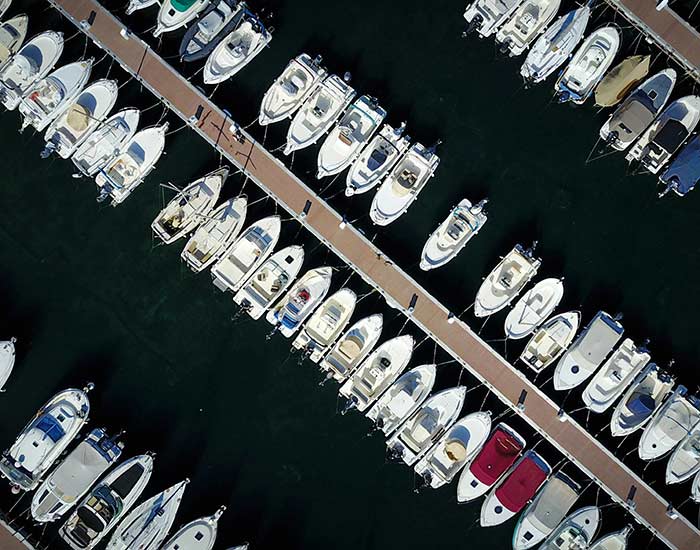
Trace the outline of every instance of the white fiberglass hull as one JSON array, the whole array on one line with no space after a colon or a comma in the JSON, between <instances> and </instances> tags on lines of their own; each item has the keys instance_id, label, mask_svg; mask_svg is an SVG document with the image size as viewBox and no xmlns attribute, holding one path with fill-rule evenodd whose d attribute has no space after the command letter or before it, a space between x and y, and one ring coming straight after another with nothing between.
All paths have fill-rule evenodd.
<instances>
[{"instance_id":1,"label":"white fiberglass hull","mask_svg":"<svg viewBox=\"0 0 700 550\"><path fill-rule=\"evenodd\" d=\"M560 0L525 0L513 13L506 23L499 28L495 39L500 51L508 53L512 57L520 55L546 28L556 15L560 5Z\"/></svg>"},{"instance_id":2,"label":"white fiberglass hull","mask_svg":"<svg viewBox=\"0 0 700 550\"><path fill-rule=\"evenodd\" d=\"M197 519L185 525L181 528L162 546L160 550L211 550L215 543L217 537L218 527L218 521L220 517L227 508L223 505L214 515L207 517Z\"/></svg>"},{"instance_id":3,"label":"white fiberglass hull","mask_svg":"<svg viewBox=\"0 0 700 550\"><path fill-rule=\"evenodd\" d=\"M211 0L196 0L184 11L174 6L171 0L164 0L160 8L157 18L157 23L153 35L157 37L164 33L171 32L183 27L196 18L199 13L208 6Z\"/></svg>"},{"instance_id":4,"label":"white fiberglass hull","mask_svg":"<svg viewBox=\"0 0 700 550\"><path fill-rule=\"evenodd\" d=\"M694 426L681 441L671 455L668 461L665 476L666 484L673 484L680 483L689 479L700 472L700 422L696 422Z\"/></svg>"},{"instance_id":5,"label":"white fiberglass hull","mask_svg":"<svg viewBox=\"0 0 700 550\"><path fill-rule=\"evenodd\" d=\"M588 506L575 511L566 518L547 538L540 548L548 550L554 550L558 548L562 548L561 544L575 544L580 547L588 548L595 537L601 521L601 514L600 509L596 506Z\"/></svg>"},{"instance_id":6,"label":"white fiberglass hull","mask_svg":"<svg viewBox=\"0 0 700 550\"><path fill-rule=\"evenodd\" d=\"M539 282L519 300L508 314L504 323L505 337L512 339L520 339L529 336L557 307L563 296L563 284L560 279L548 278Z\"/></svg>"},{"instance_id":7,"label":"white fiberglass hull","mask_svg":"<svg viewBox=\"0 0 700 550\"><path fill-rule=\"evenodd\" d=\"M126 10L126 15L130 15L135 12L152 6L159 5L161 0L129 0Z\"/></svg>"},{"instance_id":8,"label":"white fiberglass hull","mask_svg":"<svg viewBox=\"0 0 700 550\"><path fill-rule=\"evenodd\" d=\"M528 342L519 358L536 372L540 372L557 360L566 350L573 340L579 327L581 314L577 311L571 311L554 316L543 323Z\"/></svg>"},{"instance_id":9,"label":"white fiberglass hull","mask_svg":"<svg viewBox=\"0 0 700 550\"><path fill-rule=\"evenodd\" d=\"M235 31L225 38L212 52L207 59L204 68L203 79L205 84L218 84L234 76L255 58L268 45L272 38L265 28L256 21L244 20Z\"/></svg>"},{"instance_id":10,"label":"white fiberglass hull","mask_svg":"<svg viewBox=\"0 0 700 550\"><path fill-rule=\"evenodd\" d=\"M468 6L463 15L468 25L467 32L476 31L482 39L490 36L495 33L498 29L510 16L522 2L524 0L475 0L472 4Z\"/></svg>"},{"instance_id":11,"label":"white fiberglass hull","mask_svg":"<svg viewBox=\"0 0 700 550\"><path fill-rule=\"evenodd\" d=\"M4 67L7 62L17 53L22 46L26 38L28 27L28 16L23 14L12 18L6 21L0 22L0 71Z\"/></svg>"},{"instance_id":12,"label":"white fiberglass hull","mask_svg":"<svg viewBox=\"0 0 700 550\"><path fill-rule=\"evenodd\" d=\"M16 355L15 344L15 339L13 338L10 340L0 342L0 391L3 391L3 389L12 372L15 362Z\"/></svg>"},{"instance_id":13,"label":"white fiberglass hull","mask_svg":"<svg viewBox=\"0 0 700 550\"><path fill-rule=\"evenodd\" d=\"M384 317L380 314L374 314L358 321L349 328L338 340L326 355L320 365L321 369L327 372L329 376L342 383L358 367L371 351L378 341L381 335Z\"/></svg>"},{"instance_id":14,"label":"white fiberglass hull","mask_svg":"<svg viewBox=\"0 0 700 550\"><path fill-rule=\"evenodd\" d=\"M590 547L590 550L627 550L628 538L632 531L632 527L628 525L622 530L601 537Z\"/></svg>"}]
</instances>

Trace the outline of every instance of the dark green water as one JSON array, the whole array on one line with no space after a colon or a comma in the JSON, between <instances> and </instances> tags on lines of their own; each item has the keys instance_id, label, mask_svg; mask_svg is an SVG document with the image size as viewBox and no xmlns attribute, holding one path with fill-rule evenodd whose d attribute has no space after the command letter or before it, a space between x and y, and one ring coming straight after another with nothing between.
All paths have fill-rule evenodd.
<instances>
[{"instance_id":1,"label":"dark green water","mask_svg":"<svg viewBox=\"0 0 700 550\"><path fill-rule=\"evenodd\" d=\"M474 527L480 504L457 506L453 486L414 495L411 471L385 462L382 438L365 436L370 426L359 416L336 414L336 386L317 386L322 377L308 361L300 365L281 336L266 340L269 325L237 317L231 300L214 290L206 274L196 277L179 266L181 244L154 248L148 226L162 205L161 181L183 185L219 164L209 146L186 129L171 136L156 172L126 203L116 209L96 205L93 184L71 178L71 163L38 160L43 140L27 132L19 136L17 113L1 113L0 125L3 147L0 232L0 335L19 338L19 359L7 392L0 397L0 443L6 447L35 409L57 390L94 380L92 423L126 431L127 456L152 449L159 454L147 496L187 476L193 478L176 523L213 512L222 502L230 506L221 523L220 547L247 539L260 549L508 548L514 522L488 530ZM627 332L638 341L648 338L654 359L662 365L674 358L678 379L693 390L698 382L695 313L700 305L695 289L700 260L695 239L699 196L657 198L652 178L630 175L620 155L585 164L606 113L551 104L550 84L533 90L521 90L516 61L496 59L492 42L460 38L462 3L276 1L265 3L275 28L273 44L235 79L217 89L214 98L244 125L255 118L262 93L294 54L322 52L331 71L351 71L357 90L378 96L394 124L407 119L410 134L426 144L442 138L440 169L409 213L388 228L376 232L367 218L371 195L345 200L340 180L322 193L385 251L456 312L470 305L482 276L517 242L539 241L543 276L565 276L566 294L561 310L580 306L587 319L599 309L624 312ZM490 221L482 233L448 266L426 276L417 267L422 242L455 203L464 198L490 198ZM341 264L293 222L287 221L280 246L300 242L307 248L307 266ZM28 0L32 34L51 27L71 36L76 31L38 0ZM356 316L384 311L387 337L403 331L424 337L372 295L361 302ZM643 476L678 506L686 499L687 484L671 492L662 485L663 464L651 464ZM321 191L329 182L312 183L317 147L296 154L293 170ZM133 82L123 87L118 106L152 107L154 99ZM130 17L132 29L143 32L155 23L155 9ZM605 532L623 527L624 515L612 507L605 509ZM439 372L438 387L456 385L460 372L447 364ZM81 35L68 42L63 60L81 57L86 43ZM251 221L276 211L272 200L256 203L249 214ZM283 143L286 124L269 130L265 144L272 149ZM425 341L411 364L433 361L434 345ZM478 410L486 394L480 388L470 394L466 410ZM647 548L651 535L638 527L631 548ZM500 338L502 315L483 330L486 339ZM561 458L545 441L537 447L553 465ZM160 52L174 56L179 38L165 37ZM159 106L143 115L143 124L154 124L162 114ZM227 197L239 193L242 181L232 178L224 189ZM514 360L520 347L494 344ZM590 419L590 430L598 432L610 418ZM355 275L348 284L360 294L368 290ZM520 421L510 419L534 444L537 439ZM111 63L105 58L93 73L103 78ZM263 196L250 183L244 189L252 201ZM500 414L502 406L489 396L484 406ZM636 446L636 437L617 450L620 457ZM338 288L351 272L341 269L332 288ZM589 488L580 503L595 503L596 491ZM680 511L697 518L697 505L685 504ZM124 82L127 76L115 65L109 74ZM644 464L630 457L626 462L640 473ZM567 399L567 409L580 407L577 395ZM62 547L49 531L42 541ZM674 96L693 91L687 80ZM634 34L626 33L626 47L631 53ZM4 509L15 501L3 491ZM586 483L573 466L565 470ZM181 122L166 114L174 130ZM542 376L544 390L556 393ZM182 68L190 76L198 65Z\"/></svg>"}]
</instances>

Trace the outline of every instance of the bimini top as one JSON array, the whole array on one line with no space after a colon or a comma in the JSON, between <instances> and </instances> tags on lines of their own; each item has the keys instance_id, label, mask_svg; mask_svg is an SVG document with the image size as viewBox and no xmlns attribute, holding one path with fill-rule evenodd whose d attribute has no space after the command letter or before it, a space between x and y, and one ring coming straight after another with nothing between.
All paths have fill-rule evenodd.
<instances>
[{"instance_id":1,"label":"bimini top","mask_svg":"<svg viewBox=\"0 0 700 550\"><path fill-rule=\"evenodd\" d=\"M532 451L530 451L515 468L495 492L498 499L508 510L516 512L521 510L547 478L551 472L551 468L539 455Z\"/></svg>"}]
</instances>

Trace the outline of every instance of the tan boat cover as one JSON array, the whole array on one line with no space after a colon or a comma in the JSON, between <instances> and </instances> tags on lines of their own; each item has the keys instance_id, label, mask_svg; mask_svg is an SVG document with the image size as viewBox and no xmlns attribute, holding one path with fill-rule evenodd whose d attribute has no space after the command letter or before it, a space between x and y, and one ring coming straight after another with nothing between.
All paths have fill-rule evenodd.
<instances>
[{"instance_id":1,"label":"tan boat cover","mask_svg":"<svg viewBox=\"0 0 700 550\"><path fill-rule=\"evenodd\" d=\"M649 73L650 55L639 55L628 57L608 72L598 85L595 91L595 97L596 105L606 107L613 106L620 102L630 90L637 84Z\"/></svg>"},{"instance_id":2,"label":"tan boat cover","mask_svg":"<svg viewBox=\"0 0 700 550\"><path fill-rule=\"evenodd\" d=\"M73 130L77 132L83 132L88 126L90 117L89 112L84 106L77 104L73 104L69 109L67 116L67 125Z\"/></svg>"}]
</instances>

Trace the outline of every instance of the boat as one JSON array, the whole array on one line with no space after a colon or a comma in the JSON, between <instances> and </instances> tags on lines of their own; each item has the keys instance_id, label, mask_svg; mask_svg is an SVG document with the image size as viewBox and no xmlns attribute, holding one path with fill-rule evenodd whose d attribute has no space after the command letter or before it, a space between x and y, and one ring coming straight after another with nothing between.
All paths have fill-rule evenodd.
<instances>
[{"instance_id":1,"label":"boat","mask_svg":"<svg viewBox=\"0 0 700 550\"><path fill-rule=\"evenodd\" d=\"M271 41L272 37L258 16L255 15L246 9L236 28L218 44L207 58L204 68L203 77L204 84L218 84L230 78L239 72L257 56Z\"/></svg>"},{"instance_id":2,"label":"boat","mask_svg":"<svg viewBox=\"0 0 700 550\"><path fill-rule=\"evenodd\" d=\"M697 503L700 503L700 473L697 473L692 483L691 492L691 499Z\"/></svg>"},{"instance_id":3,"label":"boat","mask_svg":"<svg viewBox=\"0 0 700 550\"><path fill-rule=\"evenodd\" d=\"M590 547L590 550L626 550L629 536L632 531L632 527L628 524L624 529L611 533L600 538Z\"/></svg>"},{"instance_id":4,"label":"boat","mask_svg":"<svg viewBox=\"0 0 700 550\"><path fill-rule=\"evenodd\" d=\"M609 409L633 381L650 360L650 356L643 347L637 347L630 338L626 338L596 373L583 391L582 398L585 405L591 412L602 413Z\"/></svg>"},{"instance_id":5,"label":"boat","mask_svg":"<svg viewBox=\"0 0 700 550\"><path fill-rule=\"evenodd\" d=\"M659 182L664 186L664 190L660 193L660 197L672 191L679 196L684 196L688 193L693 190L700 179L700 135L696 135L689 141L659 178Z\"/></svg>"},{"instance_id":6,"label":"boat","mask_svg":"<svg viewBox=\"0 0 700 550\"><path fill-rule=\"evenodd\" d=\"M245 12L245 4L237 0L215 0L209 2L205 9L201 13L194 24L187 30L181 42L179 51L182 61L191 62L206 58L221 41L225 37L237 27Z\"/></svg>"},{"instance_id":7,"label":"boat","mask_svg":"<svg viewBox=\"0 0 700 550\"><path fill-rule=\"evenodd\" d=\"M462 409L466 395L466 387L458 386L437 392L424 402L387 441L387 447L390 458L402 460L407 466L413 466L444 434L456 421Z\"/></svg>"},{"instance_id":8,"label":"boat","mask_svg":"<svg viewBox=\"0 0 700 550\"><path fill-rule=\"evenodd\" d=\"M644 168L653 174L657 173L679 149L696 128L700 119L700 96L690 95L676 100L667 106L651 125L639 138L630 149L625 158L630 162L638 160Z\"/></svg>"},{"instance_id":9,"label":"boat","mask_svg":"<svg viewBox=\"0 0 700 550\"><path fill-rule=\"evenodd\" d=\"M116 157L99 169L95 177L95 181L100 191L98 202L111 198L112 207L122 203L145 179L154 168L164 151L165 139L168 127L168 122L159 126L153 126L139 131L128 141Z\"/></svg>"},{"instance_id":10,"label":"boat","mask_svg":"<svg viewBox=\"0 0 700 550\"><path fill-rule=\"evenodd\" d=\"M322 59L318 55L314 60L305 52L290 61L282 73L269 88L263 97L259 112L258 123L263 126L277 122L292 117L313 92L317 89L321 82L328 74L326 69L321 64Z\"/></svg>"},{"instance_id":11,"label":"boat","mask_svg":"<svg viewBox=\"0 0 700 550\"><path fill-rule=\"evenodd\" d=\"M84 439L42 483L34 493L30 509L33 518L36 522L45 523L55 521L67 513L90 489L103 473L119 460L124 447L123 443L117 441L118 434L114 437L109 437L104 429L95 428Z\"/></svg>"},{"instance_id":12,"label":"boat","mask_svg":"<svg viewBox=\"0 0 700 550\"><path fill-rule=\"evenodd\" d=\"M553 382L556 390L568 390L578 386L587 380L599 367L621 338L624 332L623 326L614 318L604 311L599 311L592 319L573 344L560 359L555 370Z\"/></svg>"},{"instance_id":13,"label":"boat","mask_svg":"<svg viewBox=\"0 0 700 550\"><path fill-rule=\"evenodd\" d=\"M652 122L663 108L668 100L676 82L676 72L672 69L665 69L646 80L625 98L600 129L600 138L609 146L618 151L624 151L636 140Z\"/></svg>"},{"instance_id":14,"label":"boat","mask_svg":"<svg viewBox=\"0 0 700 550\"><path fill-rule=\"evenodd\" d=\"M487 215L485 211L486 199L474 205L467 199L463 199L457 206L452 209L449 215L429 237L424 246L421 255L420 269L427 271L440 267L452 260L481 229L487 221Z\"/></svg>"},{"instance_id":15,"label":"boat","mask_svg":"<svg viewBox=\"0 0 700 550\"><path fill-rule=\"evenodd\" d=\"M529 46L546 28L556 15L559 9L561 0L525 0L513 13L509 19L499 28L495 38L496 44L499 51L512 57L522 54Z\"/></svg>"},{"instance_id":16,"label":"boat","mask_svg":"<svg viewBox=\"0 0 700 550\"><path fill-rule=\"evenodd\" d=\"M666 484L676 484L688 480L700 472L700 422L696 422L694 426L681 441L672 453L668 461L665 476L665 480Z\"/></svg>"},{"instance_id":17,"label":"boat","mask_svg":"<svg viewBox=\"0 0 700 550\"><path fill-rule=\"evenodd\" d=\"M386 112L379 104L377 99L367 95L363 95L352 104L326 138L320 148L317 163L317 179L327 176L339 174L354 162L364 147L379 127L386 116Z\"/></svg>"},{"instance_id":18,"label":"boat","mask_svg":"<svg viewBox=\"0 0 700 550\"><path fill-rule=\"evenodd\" d=\"M518 244L509 252L489 274L481 285L477 293L474 305L474 313L476 317L487 317L505 308L520 292L523 288L536 274L542 261L534 256L534 248L526 249Z\"/></svg>"},{"instance_id":19,"label":"boat","mask_svg":"<svg viewBox=\"0 0 700 550\"><path fill-rule=\"evenodd\" d=\"M373 223L380 226L386 226L394 221L407 211L409 207L433 176L441 160L435 153L437 145L427 148L420 143L414 143L398 161L392 170L385 178L379 188L373 200L370 211L370 217Z\"/></svg>"},{"instance_id":20,"label":"boat","mask_svg":"<svg viewBox=\"0 0 700 550\"><path fill-rule=\"evenodd\" d=\"M463 15L467 25L466 33L470 33L476 31L481 38L485 38L490 36L495 33L498 29L511 15L520 5L523 0L475 0L472 4L468 5Z\"/></svg>"},{"instance_id":21,"label":"boat","mask_svg":"<svg viewBox=\"0 0 700 550\"><path fill-rule=\"evenodd\" d=\"M0 18L4 15L9 8L12 3L12 0L0 0Z\"/></svg>"},{"instance_id":22,"label":"boat","mask_svg":"<svg viewBox=\"0 0 700 550\"><path fill-rule=\"evenodd\" d=\"M535 84L543 81L568 60L573 51L581 40L590 16L590 9L588 5L571 11L557 19L534 43L521 67L520 73L527 85Z\"/></svg>"},{"instance_id":23,"label":"boat","mask_svg":"<svg viewBox=\"0 0 700 550\"><path fill-rule=\"evenodd\" d=\"M150 7L161 4L161 0L129 0L126 10L126 15L130 15L137 11Z\"/></svg>"},{"instance_id":24,"label":"boat","mask_svg":"<svg viewBox=\"0 0 700 550\"><path fill-rule=\"evenodd\" d=\"M12 337L10 340L0 341L0 392L4 391L3 389L12 372L15 363L16 355L16 351L15 347L16 339Z\"/></svg>"},{"instance_id":25,"label":"boat","mask_svg":"<svg viewBox=\"0 0 700 550\"><path fill-rule=\"evenodd\" d=\"M579 327L581 314L577 311L571 311L554 316L541 325L528 342L519 359L525 363L538 374L562 355L566 350L573 340Z\"/></svg>"},{"instance_id":26,"label":"boat","mask_svg":"<svg viewBox=\"0 0 700 550\"><path fill-rule=\"evenodd\" d=\"M20 50L26 38L28 27L28 16L23 14L12 18L4 22L0 22L0 70L4 67L7 62Z\"/></svg>"},{"instance_id":27,"label":"boat","mask_svg":"<svg viewBox=\"0 0 700 550\"><path fill-rule=\"evenodd\" d=\"M161 547L161 550L212 550L217 537L218 527L218 520L226 509L226 506L221 506L213 515L197 519L183 526Z\"/></svg>"},{"instance_id":28,"label":"boat","mask_svg":"<svg viewBox=\"0 0 700 550\"><path fill-rule=\"evenodd\" d=\"M92 384L82 389L68 389L58 393L42 406L18 436L10 448L3 453L0 459L0 475L8 479L15 492L34 490L41 482L44 475L62 454L87 421L90 410L88 393L92 388Z\"/></svg>"},{"instance_id":29,"label":"boat","mask_svg":"<svg viewBox=\"0 0 700 550\"><path fill-rule=\"evenodd\" d=\"M322 303L305 323L302 329L292 343L293 348L303 350L313 362L317 363L342 332L347 326L354 311L357 300L356 294L348 288L341 288Z\"/></svg>"},{"instance_id":30,"label":"boat","mask_svg":"<svg viewBox=\"0 0 700 550\"><path fill-rule=\"evenodd\" d=\"M552 472L551 466L534 450L530 450L515 464L511 471L494 486L482 504L480 518L481 527L488 527L498 525L510 519L520 512L536 494Z\"/></svg>"},{"instance_id":31,"label":"boat","mask_svg":"<svg viewBox=\"0 0 700 550\"><path fill-rule=\"evenodd\" d=\"M57 62L63 50L64 44L63 34L52 31L46 31L34 37L23 45L12 58L5 63L0 71L0 100L6 109L13 110L17 107L21 99L34 84L44 78Z\"/></svg>"},{"instance_id":32,"label":"boat","mask_svg":"<svg viewBox=\"0 0 700 550\"><path fill-rule=\"evenodd\" d=\"M579 550L589 548L598 530L601 520L601 516L600 509L596 506L589 506L577 510L571 514L546 538L544 543L539 548L539 550Z\"/></svg>"},{"instance_id":33,"label":"boat","mask_svg":"<svg viewBox=\"0 0 700 550\"><path fill-rule=\"evenodd\" d=\"M213 208L219 197L221 189L229 174L229 167L223 167L208 174L190 184L177 194L158 215L151 225L154 234L165 244L169 244L188 234L204 221Z\"/></svg>"},{"instance_id":34,"label":"boat","mask_svg":"<svg viewBox=\"0 0 700 550\"><path fill-rule=\"evenodd\" d=\"M403 335L388 340L375 349L362 363L340 388L339 394L346 399L348 408L355 408L360 412L365 411L391 386L408 364L413 353L414 339L411 335Z\"/></svg>"},{"instance_id":35,"label":"boat","mask_svg":"<svg viewBox=\"0 0 700 550\"><path fill-rule=\"evenodd\" d=\"M96 486L83 499L59 530L59 535L68 546L74 550L89 550L98 545L101 541L130 509L148 484L153 470L153 457L149 453L131 458L115 468Z\"/></svg>"},{"instance_id":36,"label":"boat","mask_svg":"<svg viewBox=\"0 0 700 550\"><path fill-rule=\"evenodd\" d=\"M466 466L462 471L459 480L457 490L457 498L460 503L472 501L486 494L489 490L516 461L521 454L526 444L526 440L505 423L499 423L493 430L484 446Z\"/></svg>"},{"instance_id":37,"label":"boat","mask_svg":"<svg viewBox=\"0 0 700 550\"><path fill-rule=\"evenodd\" d=\"M188 241L181 254L181 258L189 268L195 272L200 272L208 267L222 256L239 233L246 218L247 206L247 196L239 196L230 199L218 206L196 230Z\"/></svg>"},{"instance_id":38,"label":"boat","mask_svg":"<svg viewBox=\"0 0 700 550\"><path fill-rule=\"evenodd\" d=\"M513 550L527 550L541 543L565 518L578 498L581 491L581 486L559 470L548 479L536 496L523 512L515 526L512 542Z\"/></svg>"},{"instance_id":39,"label":"boat","mask_svg":"<svg viewBox=\"0 0 700 550\"><path fill-rule=\"evenodd\" d=\"M250 226L239 235L233 243L221 256L211 270L213 285L223 292L228 291L237 292L254 272L271 254L279 239L281 228L281 218L276 215L261 219Z\"/></svg>"},{"instance_id":40,"label":"boat","mask_svg":"<svg viewBox=\"0 0 700 550\"><path fill-rule=\"evenodd\" d=\"M292 336L326 296L330 287L332 276L332 269L328 267L321 267L308 271L296 281L278 304L268 311L266 319L269 323L274 325L284 337L288 338Z\"/></svg>"},{"instance_id":41,"label":"boat","mask_svg":"<svg viewBox=\"0 0 700 550\"><path fill-rule=\"evenodd\" d=\"M576 104L583 104L590 96L609 68L617 54L620 44L620 33L615 27L605 26L596 30L587 37L578 49L565 69L556 82L554 88L560 103L570 101Z\"/></svg>"},{"instance_id":42,"label":"boat","mask_svg":"<svg viewBox=\"0 0 700 550\"><path fill-rule=\"evenodd\" d=\"M199 13L209 5L210 0L163 0L158 14L156 26L153 32L154 37L158 37L163 34L174 31L183 27L196 18Z\"/></svg>"},{"instance_id":43,"label":"boat","mask_svg":"<svg viewBox=\"0 0 700 550\"><path fill-rule=\"evenodd\" d=\"M505 320L504 327L506 337L510 339L521 339L528 336L543 322L547 319L558 305L563 296L563 284L561 279L547 278L538 283L517 301L514 307L508 314Z\"/></svg>"},{"instance_id":44,"label":"boat","mask_svg":"<svg viewBox=\"0 0 700 550\"><path fill-rule=\"evenodd\" d=\"M416 463L414 470L427 486L436 489L451 482L468 461L472 459L485 443L491 430L491 414L487 412L474 412L457 421L423 457Z\"/></svg>"},{"instance_id":45,"label":"boat","mask_svg":"<svg viewBox=\"0 0 700 550\"><path fill-rule=\"evenodd\" d=\"M374 314L357 321L339 338L321 362L320 367L338 382L343 382L358 367L371 351L378 341L382 332L383 318L382 314Z\"/></svg>"},{"instance_id":46,"label":"boat","mask_svg":"<svg viewBox=\"0 0 700 550\"><path fill-rule=\"evenodd\" d=\"M285 293L299 273L304 259L304 250L302 246L288 246L273 254L263 263L248 281L234 296L233 300L250 316L254 319L258 320L276 300Z\"/></svg>"},{"instance_id":47,"label":"boat","mask_svg":"<svg viewBox=\"0 0 700 550\"><path fill-rule=\"evenodd\" d=\"M650 59L650 55L635 55L626 58L607 73L597 86L595 90L595 104L600 107L610 107L616 105L634 88L646 77L649 71Z\"/></svg>"}]
</instances>

